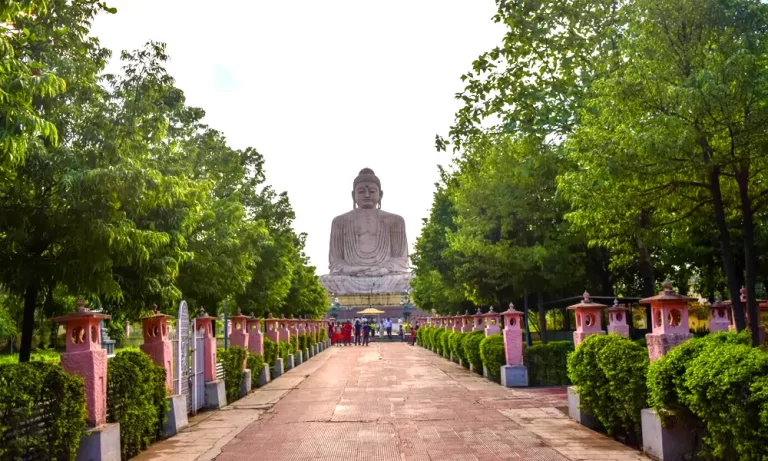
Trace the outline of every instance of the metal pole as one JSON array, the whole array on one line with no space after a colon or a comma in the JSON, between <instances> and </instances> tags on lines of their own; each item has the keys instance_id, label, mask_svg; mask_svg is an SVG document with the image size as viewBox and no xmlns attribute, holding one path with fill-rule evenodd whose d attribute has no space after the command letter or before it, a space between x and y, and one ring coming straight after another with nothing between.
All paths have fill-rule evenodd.
<instances>
[{"instance_id":1,"label":"metal pole","mask_svg":"<svg viewBox=\"0 0 768 461\"><path fill-rule=\"evenodd\" d=\"M528 305L527 289L524 289L524 316L525 336L526 344L529 348L532 345L529 328L528 319L529 314Z\"/></svg>"},{"instance_id":2,"label":"metal pole","mask_svg":"<svg viewBox=\"0 0 768 461\"><path fill-rule=\"evenodd\" d=\"M224 302L224 349L227 350L228 348L228 305L226 299Z\"/></svg>"}]
</instances>

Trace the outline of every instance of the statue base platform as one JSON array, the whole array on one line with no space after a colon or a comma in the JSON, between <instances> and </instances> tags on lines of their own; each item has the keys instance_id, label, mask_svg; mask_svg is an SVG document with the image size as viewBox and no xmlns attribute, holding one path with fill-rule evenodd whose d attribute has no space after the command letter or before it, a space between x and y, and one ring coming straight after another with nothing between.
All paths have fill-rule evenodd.
<instances>
[{"instance_id":1,"label":"statue base platform","mask_svg":"<svg viewBox=\"0 0 768 461\"><path fill-rule=\"evenodd\" d=\"M320 282L328 292L338 295L379 293L400 293L404 291L410 290L410 281L413 276L411 273L398 273L379 277L357 276L330 274L320 276Z\"/></svg>"}]
</instances>

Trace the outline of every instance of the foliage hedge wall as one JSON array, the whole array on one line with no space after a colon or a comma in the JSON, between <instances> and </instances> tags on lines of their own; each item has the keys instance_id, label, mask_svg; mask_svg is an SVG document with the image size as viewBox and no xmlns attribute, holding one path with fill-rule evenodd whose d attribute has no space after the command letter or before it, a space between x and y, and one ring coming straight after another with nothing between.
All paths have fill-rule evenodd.
<instances>
[{"instance_id":1,"label":"foliage hedge wall","mask_svg":"<svg viewBox=\"0 0 768 461\"><path fill-rule=\"evenodd\" d=\"M0 365L0 459L5 460L23 459L27 457L39 459L74 460L85 427L86 405L84 386L82 379L64 372L60 365L42 362L23 363ZM7 431L17 428L32 417L41 402L47 402L46 407L47 418L45 426L42 430L28 433L27 437L5 437Z\"/></svg>"},{"instance_id":2,"label":"foliage hedge wall","mask_svg":"<svg viewBox=\"0 0 768 461\"><path fill-rule=\"evenodd\" d=\"M291 345L293 349L293 354L296 356L299 350L299 338L295 335L291 335L289 339Z\"/></svg>"},{"instance_id":3,"label":"foliage hedge wall","mask_svg":"<svg viewBox=\"0 0 768 461\"><path fill-rule=\"evenodd\" d=\"M501 372L501 368L506 362L504 346L504 340L502 334L495 334L482 339L479 346L481 359L487 371L489 378L496 382L500 382Z\"/></svg>"},{"instance_id":4,"label":"foliage hedge wall","mask_svg":"<svg viewBox=\"0 0 768 461\"><path fill-rule=\"evenodd\" d=\"M289 355L294 355L296 351L293 345L283 341L277 342L279 358L286 360ZM284 365L285 367L285 362Z\"/></svg>"},{"instance_id":5,"label":"foliage hedge wall","mask_svg":"<svg viewBox=\"0 0 768 461\"><path fill-rule=\"evenodd\" d=\"M168 410L167 393L165 384L166 370L162 367L155 365L149 356L143 352L134 350L128 350L117 353L108 363L108 423L120 423L120 441L122 458L127 459L136 455L161 436Z\"/></svg>"},{"instance_id":6,"label":"foliage hedge wall","mask_svg":"<svg viewBox=\"0 0 768 461\"><path fill-rule=\"evenodd\" d=\"M472 365L472 369L477 373L482 374L482 368L483 364L481 355L480 354L480 343L485 337L485 333L481 330L470 332L465 334L462 340L462 346L465 355L464 358L467 363Z\"/></svg>"},{"instance_id":7,"label":"foliage hedge wall","mask_svg":"<svg viewBox=\"0 0 768 461\"><path fill-rule=\"evenodd\" d=\"M244 348L237 346L233 346L226 350L220 349L218 353L219 358L223 365L225 373L225 389L228 403L235 401L240 397L241 388L245 372L244 366L248 353Z\"/></svg>"},{"instance_id":8,"label":"foliage hedge wall","mask_svg":"<svg viewBox=\"0 0 768 461\"><path fill-rule=\"evenodd\" d=\"M528 369L529 383L532 386L556 386L567 385L571 383L568 377L567 364L567 359L569 354L574 351L574 346L572 342L568 341L553 341L546 344L536 344L525 349L524 358L524 362Z\"/></svg>"},{"instance_id":9,"label":"foliage hedge wall","mask_svg":"<svg viewBox=\"0 0 768 461\"><path fill-rule=\"evenodd\" d=\"M277 344L268 338L264 338L263 341L264 361L269 365L271 370L273 371L275 366L276 361L279 355L278 347Z\"/></svg>"},{"instance_id":10,"label":"foliage hedge wall","mask_svg":"<svg viewBox=\"0 0 768 461\"><path fill-rule=\"evenodd\" d=\"M323 327L319 329L318 334L318 342L323 342L327 341L328 337L326 328L324 327Z\"/></svg>"},{"instance_id":11,"label":"foliage hedge wall","mask_svg":"<svg viewBox=\"0 0 768 461\"><path fill-rule=\"evenodd\" d=\"M265 364L264 357L261 355L248 353L247 362L247 368L251 370L251 387L255 389L255 388L259 387L259 379L262 372Z\"/></svg>"}]
</instances>

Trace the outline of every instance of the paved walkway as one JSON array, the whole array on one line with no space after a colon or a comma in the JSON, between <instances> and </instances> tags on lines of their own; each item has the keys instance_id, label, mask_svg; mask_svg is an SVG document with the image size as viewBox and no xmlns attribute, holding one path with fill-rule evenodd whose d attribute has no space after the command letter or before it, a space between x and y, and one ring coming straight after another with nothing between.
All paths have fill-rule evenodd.
<instances>
[{"instance_id":1,"label":"paved walkway","mask_svg":"<svg viewBox=\"0 0 768 461\"><path fill-rule=\"evenodd\" d=\"M565 389L513 390L503 388L423 349L400 343L385 343L362 347L332 348L226 409L200 417L190 429L173 438L155 445L137 459L207 460L215 458L222 461L270 460L370 461L515 460L647 460L641 454L567 419Z\"/></svg>"}]
</instances>

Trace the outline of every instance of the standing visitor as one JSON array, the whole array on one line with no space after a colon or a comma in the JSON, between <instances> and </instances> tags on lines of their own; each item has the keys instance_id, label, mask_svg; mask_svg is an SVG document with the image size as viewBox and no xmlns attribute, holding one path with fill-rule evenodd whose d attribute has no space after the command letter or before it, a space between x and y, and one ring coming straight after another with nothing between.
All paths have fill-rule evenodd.
<instances>
[{"instance_id":1,"label":"standing visitor","mask_svg":"<svg viewBox=\"0 0 768 461\"><path fill-rule=\"evenodd\" d=\"M336 345L337 347L341 347L343 340L343 335L341 327L341 326L338 322L334 324L333 324L332 328L333 336L333 341Z\"/></svg>"},{"instance_id":2,"label":"standing visitor","mask_svg":"<svg viewBox=\"0 0 768 461\"><path fill-rule=\"evenodd\" d=\"M417 321L414 326L411 330L410 345L415 345L416 340L417 338L417 331L419 327L419 325Z\"/></svg>"},{"instance_id":3,"label":"standing visitor","mask_svg":"<svg viewBox=\"0 0 768 461\"><path fill-rule=\"evenodd\" d=\"M362 341L361 332L362 327L361 323L359 319L358 318L355 322L354 332L355 332L354 344L357 346L357 345L361 345Z\"/></svg>"},{"instance_id":4,"label":"standing visitor","mask_svg":"<svg viewBox=\"0 0 768 461\"><path fill-rule=\"evenodd\" d=\"M390 319L386 318L384 322L384 327L386 331L389 342L393 338L391 337L392 333L392 323Z\"/></svg>"},{"instance_id":5,"label":"standing visitor","mask_svg":"<svg viewBox=\"0 0 768 461\"><path fill-rule=\"evenodd\" d=\"M371 324L367 321L363 326L363 344L364 346L368 346L369 342L369 338L371 331Z\"/></svg>"},{"instance_id":6,"label":"standing visitor","mask_svg":"<svg viewBox=\"0 0 768 461\"><path fill-rule=\"evenodd\" d=\"M400 337L400 341L402 342L406 340L405 339L404 329L402 324L400 324L399 327L399 331L398 333Z\"/></svg>"},{"instance_id":7,"label":"standing visitor","mask_svg":"<svg viewBox=\"0 0 768 461\"><path fill-rule=\"evenodd\" d=\"M351 321L346 321L346 322L343 326L343 335L344 345L346 346L351 345L351 339L352 335L353 327L350 322Z\"/></svg>"}]
</instances>

